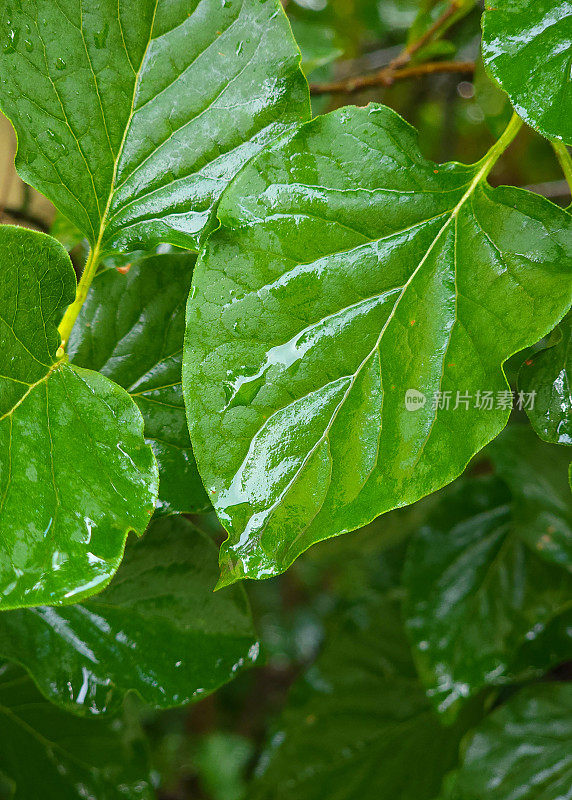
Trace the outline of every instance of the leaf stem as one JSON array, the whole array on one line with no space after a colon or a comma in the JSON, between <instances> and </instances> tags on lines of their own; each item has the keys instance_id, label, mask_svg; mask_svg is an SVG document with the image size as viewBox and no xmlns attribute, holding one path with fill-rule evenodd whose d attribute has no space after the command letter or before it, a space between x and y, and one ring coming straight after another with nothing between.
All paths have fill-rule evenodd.
<instances>
[{"instance_id":1,"label":"leaf stem","mask_svg":"<svg viewBox=\"0 0 572 800\"><path fill-rule=\"evenodd\" d=\"M99 262L99 253L100 251L99 242L90 251L81 278L77 286L75 300L67 309L58 328L61 338L61 348L65 347L78 315L85 300L91 284L96 274Z\"/></svg>"},{"instance_id":2,"label":"leaf stem","mask_svg":"<svg viewBox=\"0 0 572 800\"><path fill-rule=\"evenodd\" d=\"M572 157L566 145L559 141L555 140L551 142L551 143L570 189L572 195Z\"/></svg>"},{"instance_id":3,"label":"leaf stem","mask_svg":"<svg viewBox=\"0 0 572 800\"><path fill-rule=\"evenodd\" d=\"M482 167L479 171L478 176L479 180L485 180L500 157L512 142L522 127L524 121L514 112L507 126L499 138L480 161Z\"/></svg>"}]
</instances>

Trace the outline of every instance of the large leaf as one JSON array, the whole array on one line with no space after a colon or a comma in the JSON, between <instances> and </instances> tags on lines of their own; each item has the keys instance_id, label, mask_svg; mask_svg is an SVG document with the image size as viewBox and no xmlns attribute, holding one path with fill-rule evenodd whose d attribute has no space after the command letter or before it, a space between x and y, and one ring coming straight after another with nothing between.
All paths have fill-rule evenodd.
<instances>
[{"instance_id":1,"label":"large leaf","mask_svg":"<svg viewBox=\"0 0 572 800\"><path fill-rule=\"evenodd\" d=\"M483 38L482 43L483 59L489 71L507 93L515 109L526 122L546 136L572 143L572 83L570 79L570 50L572 46L572 8L568 0L495 0L485 11L483 18Z\"/></svg>"},{"instance_id":2,"label":"large leaf","mask_svg":"<svg viewBox=\"0 0 572 800\"><path fill-rule=\"evenodd\" d=\"M534 355L523 364L519 374L519 388L530 395L534 393L532 407L526 410L535 432L546 441L567 445L572 444L572 315L568 314L562 322L554 337L547 348Z\"/></svg>"},{"instance_id":3,"label":"large leaf","mask_svg":"<svg viewBox=\"0 0 572 800\"><path fill-rule=\"evenodd\" d=\"M467 745L463 763L445 797L449 800L540 800L570 800L572 796L572 684L549 683L526 688L511 698L508 703L495 711L477 728Z\"/></svg>"},{"instance_id":4,"label":"large leaf","mask_svg":"<svg viewBox=\"0 0 572 800\"><path fill-rule=\"evenodd\" d=\"M111 723L101 720L82 720L66 714L45 700L39 693L28 676L12 665L4 665L0 670L0 721L2 732L0 739L0 769L14 786L13 800L83 800L94 798L98 800L151 800L154 796L150 783L143 742L126 721L118 717Z\"/></svg>"},{"instance_id":5,"label":"large leaf","mask_svg":"<svg viewBox=\"0 0 572 800\"><path fill-rule=\"evenodd\" d=\"M519 508L520 497L513 498L507 486L499 477L468 480L447 491L426 524L410 541L403 582L407 591L406 612L407 624L420 676L432 701L441 712L487 685L501 685L526 676L542 674L550 667L572 657L572 640L567 630L572 592L572 577L566 571L539 558L522 538L528 538Z\"/></svg>"},{"instance_id":6,"label":"large leaf","mask_svg":"<svg viewBox=\"0 0 572 800\"><path fill-rule=\"evenodd\" d=\"M126 275L110 268L96 277L70 337L67 349L71 360L76 365L97 370L126 389L139 407L145 421L145 436L153 448L160 469L159 510L163 512L195 512L204 510L210 506L196 467L189 437L181 388L181 366L186 304L195 257L187 254L168 254L145 259L133 264Z\"/></svg>"},{"instance_id":7,"label":"large leaf","mask_svg":"<svg viewBox=\"0 0 572 800\"><path fill-rule=\"evenodd\" d=\"M568 466L571 453L566 449L547 445L540 441L528 427L515 425L510 427L490 445L489 452L495 463L496 469L510 487L513 498L513 513L519 536L547 560L560 564L572 572L572 500L568 478Z\"/></svg>"},{"instance_id":8,"label":"large leaf","mask_svg":"<svg viewBox=\"0 0 572 800\"><path fill-rule=\"evenodd\" d=\"M17 165L21 177L46 195L101 251L136 249L161 241L195 247L220 194L237 170L286 125L309 116L308 90L299 66L300 55L278 0L140 0L135 7L129 0L104 0L92 4L78 0L3 0L0 42L0 103L17 130L19 142Z\"/></svg>"},{"instance_id":9,"label":"large leaf","mask_svg":"<svg viewBox=\"0 0 572 800\"><path fill-rule=\"evenodd\" d=\"M257 800L278 800L295 797L299 800L344 800L390 798L402 800L433 800L439 790L443 776L456 762L459 741L465 729L466 721L450 728L442 727L419 686L396 608L389 602L375 602L343 622L306 678L307 684L298 685L279 723L268 751L261 757L260 774L249 795Z\"/></svg>"},{"instance_id":10,"label":"large leaf","mask_svg":"<svg viewBox=\"0 0 572 800\"><path fill-rule=\"evenodd\" d=\"M44 607L8 612L0 615L0 654L25 666L47 698L76 713L97 714L116 709L126 691L135 691L148 703L157 707L180 705L202 697L218 688L256 660L258 647L245 594L238 587L213 595L217 574L217 551L213 543L183 518L171 517L154 523L143 539L128 548L117 577L103 593L85 603L61 608Z\"/></svg>"},{"instance_id":11,"label":"large leaf","mask_svg":"<svg viewBox=\"0 0 572 800\"><path fill-rule=\"evenodd\" d=\"M183 384L194 450L204 483L230 538L222 547L223 585L243 576L260 577L281 572L312 543L363 525L387 510L413 502L458 477L470 458L505 426L511 406L497 401L509 388L501 367L506 358L545 335L566 312L572 299L572 216L537 195L505 187L493 189L483 180L503 143L477 165L435 164L420 157L415 132L389 108L346 108L301 127L293 137L269 149L243 170L224 195L218 211L222 226L209 240L194 272L183 367ZM433 399L436 392L450 393L450 408L436 408ZM486 390L492 392L493 408L475 406ZM405 402L409 395L426 401L410 411ZM467 407L456 402L457 393L470 396Z\"/></svg>"},{"instance_id":12,"label":"large leaf","mask_svg":"<svg viewBox=\"0 0 572 800\"><path fill-rule=\"evenodd\" d=\"M56 326L62 311L74 297L75 279L69 256L51 236L2 225L0 232L2 267L0 291L0 609L77 601L105 587L120 564L128 531L144 532L153 511L158 487L157 467L151 448L144 443L142 417L129 395L102 375L70 365L58 349L60 342Z\"/></svg>"}]
</instances>

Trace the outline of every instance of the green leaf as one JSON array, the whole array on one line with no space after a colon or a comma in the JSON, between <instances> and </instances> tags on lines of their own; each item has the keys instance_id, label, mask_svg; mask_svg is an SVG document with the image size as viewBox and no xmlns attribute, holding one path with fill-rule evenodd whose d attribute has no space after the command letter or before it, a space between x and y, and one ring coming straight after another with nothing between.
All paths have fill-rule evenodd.
<instances>
[{"instance_id":1,"label":"green leaf","mask_svg":"<svg viewBox=\"0 0 572 800\"><path fill-rule=\"evenodd\" d=\"M196 467L188 432L181 386L181 367L186 305L195 257L189 254L166 254L140 260L132 264L126 276L111 268L101 273L94 280L71 335L67 349L71 360L76 365L96 370L126 389L137 404L145 421L145 438L152 446L159 465L160 475L158 510L164 513L205 511L210 505Z\"/></svg>"},{"instance_id":2,"label":"green leaf","mask_svg":"<svg viewBox=\"0 0 572 800\"><path fill-rule=\"evenodd\" d=\"M81 714L98 714L117 709L126 691L135 691L151 706L164 708L197 700L214 691L256 660L258 649L246 596L239 587L216 594L212 592L217 576L217 551L212 541L180 516L155 521L143 539L128 547L117 577L104 592L84 603L63 608L43 607L10 612L0 615L0 654L26 667L45 696L66 709Z\"/></svg>"},{"instance_id":3,"label":"green leaf","mask_svg":"<svg viewBox=\"0 0 572 800\"><path fill-rule=\"evenodd\" d=\"M194 450L205 487L230 537L221 549L222 585L244 576L257 578L279 573L314 542L362 526L389 509L411 503L457 478L473 455L504 428L511 406L474 407L483 391L506 393L509 387L500 365L512 354L535 342L555 326L572 302L572 216L537 195L507 187L492 189L484 178L518 127L512 124L496 146L477 165L435 164L420 157L414 130L388 108L373 105L367 108L347 108L313 121L248 165L226 191L218 210L222 226L209 239L194 274L183 363L183 386ZM410 412L405 403L407 390L424 394L426 403ZM434 409L434 394L450 392L450 408ZM471 395L470 408L456 407L456 393Z\"/></svg>"},{"instance_id":4,"label":"green leaf","mask_svg":"<svg viewBox=\"0 0 572 800\"><path fill-rule=\"evenodd\" d=\"M550 667L572 657L572 639L562 621L570 622L570 600L572 596L572 577L565 571L540 559L524 541L529 538L523 519L525 512L519 509L520 497L512 495L504 481L495 476L463 481L444 494L440 504L410 542L404 573L404 582L407 592L405 612L418 670L429 696L439 711L456 710L460 701L487 685L500 685L543 673Z\"/></svg>"},{"instance_id":5,"label":"green leaf","mask_svg":"<svg viewBox=\"0 0 572 800\"><path fill-rule=\"evenodd\" d=\"M298 685L279 723L268 751L262 757L259 769L261 775L249 795L254 800L278 800L295 797L299 800L321 800L325 797L340 800L395 798L402 800L433 800L440 788L443 775L456 764L459 740L466 729L466 721L447 729L440 724L416 679L407 644L395 605L385 601L355 611L329 640L324 651L306 677L306 685Z\"/></svg>"},{"instance_id":6,"label":"green leaf","mask_svg":"<svg viewBox=\"0 0 572 800\"><path fill-rule=\"evenodd\" d=\"M63 309L73 300L75 288L74 270L63 247L50 237L26 229L0 226L2 277L0 281L0 523L0 609L74 602L104 588L120 564L128 531L144 532L153 510L158 488L158 471L151 448L144 443L142 417L129 395L102 375L70 365L58 349L60 341L56 326Z\"/></svg>"},{"instance_id":7,"label":"green leaf","mask_svg":"<svg viewBox=\"0 0 572 800\"><path fill-rule=\"evenodd\" d=\"M568 468L570 453L566 449L546 445L537 438L529 428L515 425L509 428L491 444L489 451L498 472L510 487L513 498L513 514L519 535L540 555L548 561L562 565L572 572L572 501L568 479Z\"/></svg>"},{"instance_id":8,"label":"green leaf","mask_svg":"<svg viewBox=\"0 0 572 800\"><path fill-rule=\"evenodd\" d=\"M462 766L456 774L452 789L445 796L447 800L549 800L567 800L571 797L572 777L572 684L547 683L526 688L514 696L504 705L492 713L475 731L467 745Z\"/></svg>"},{"instance_id":9,"label":"green leaf","mask_svg":"<svg viewBox=\"0 0 572 800\"><path fill-rule=\"evenodd\" d=\"M550 346L530 358L522 367L519 374L519 388L525 392L535 394L533 407L526 411L536 433L545 441L568 445L572 444L572 315L568 314L561 323Z\"/></svg>"},{"instance_id":10,"label":"green leaf","mask_svg":"<svg viewBox=\"0 0 572 800\"><path fill-rule=\"evenodd\" d=\"M151 800L154 796L149 780L146 754L143 742L128 723L121 718L117 718L111 723L101 720L82 720L66 714L45 700L22 671L10 665L4 665L0 670L0 716L2 731L0 742L0 770L16 785L13 800L31 800L38 797L47 800L84 800L91 797L100 800Z\"/></svg>"},{"instance_id":11,"label":"green leaf","mask_svg":"<svg viewBox=\"0 0 572 800\"><path fill-rule=\"evenodd\" d=\"M530 125L548 138L556 138L572 144L572 83L570 79L570 45L572 41L572 10L567 0L495 0L484 12L482 49L485 66L506 92L519 115Z\"/></svg>"},{"instance_id":12,"label":"green leaf","mask_svg":"<svg viewBox=\"0 0 572 800\"><path fill-rule=\"evenodd\" d=\"M146 249L161 241L195 249L222 191L241 166L289 124L309 117L309 100L306 82L299 68L300 55L278 0L173 0L139 0L135 12L130 0L104 0L86 5L79 0L29 0L6 3L0 39L0 104L16 128L20 145L16 163L21 177L48 197L101 252Z\"/></svg>"}]
</instances>

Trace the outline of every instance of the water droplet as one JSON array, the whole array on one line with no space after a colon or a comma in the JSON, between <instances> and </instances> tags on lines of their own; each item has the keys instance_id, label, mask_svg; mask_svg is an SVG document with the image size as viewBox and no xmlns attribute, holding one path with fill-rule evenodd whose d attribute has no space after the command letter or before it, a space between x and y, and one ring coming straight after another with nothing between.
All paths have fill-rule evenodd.
<instances>
[{"instance_id":1,"label":"water droplet","mask_svg":"<svg viewBox=\"0 0 572 800\"><path fill-rule=\"evenodd\" d=\"M236 51L236 55L240 55L242 52L244 43L241 41L237 46Z\"/></svg>"},{"instance_id":2,"label":"water droplet","mask_svg":"<svg viewBox=\"0 0 572 800\"><path fill-rule=\"evenodd\" d=\"M32 52L34 48L32 41L28 39L26 39L24 45L25 43L25 48L28 52Z\"/></svg>"},{"instance_id":3,"label":"water droplet","mask_svg":"<svg viewBox=\"0 0 572 800\"><path fill-rule=\"evenodd\" d=\"M58 58L55 63L56 69L61 71L62 70L66 69L66 63L62 58Z\"/></svg>"}]
</instances>

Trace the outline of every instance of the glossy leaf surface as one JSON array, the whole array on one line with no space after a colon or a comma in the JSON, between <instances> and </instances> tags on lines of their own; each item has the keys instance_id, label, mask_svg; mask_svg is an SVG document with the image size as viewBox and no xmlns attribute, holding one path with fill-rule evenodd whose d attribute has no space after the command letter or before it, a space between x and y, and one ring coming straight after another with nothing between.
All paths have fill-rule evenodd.
<instances>
[{"instance_id":1,"label":"glossy leaf surface","mask_svg":"<svg viewBox=\"0 0 572 800\"><path fill-rule=\"evenodd\" d=\"M44 699L28 677L21 669L5 664L0 670L0 721L2 732L0 739L0 769L15 787L11 800L30 800L37 798L45 800L84 800L91 797L100 800L152 800L154 794L151 787L143 742L121 718L117 718L110 724L102 720L81 720L67 714Z\"/></svg>"},{"instance_id":2,"label":"glossy leaf surface","mask_svg":"<svg viewBox=\"0 0 572 800\"><path fill-rule=\"evenodd\" d=\"M447 800L535 800L569 800L572 792L572 684L547 683L526 688L514 696L504 705L492 713L477 729L469 741L462 766L458 772L452 788L445 796Z\"/></svg>"},{"instance_id":3,"label":"glossy leaf surface","mask_svg":"<svg viewBox=\"0 0 572 800\"><path fill-rule=\"evenodd\" d=\"M205 696L235 676L242 668L253 664L259 652L245 593L238 587L214 594L212 590L217 579L217 551L212 541L180 516L156 521L141 540L128 547L118 575L104 592L84 603L62 608L43 607L10 612L0 615L0 654L25 666L47 698L69 710L82 714L97 714L116 709L126 691L135 691L150 705L157 707L180 705Z\"/></svg>"},{"instance_id":4,"label":"glossy leaf surface","mask_svg":"<svg viewBox=\"0 0 572 800\"><path fill-rule=\"evenodd\" d=\"M77 0L32 0L22 3L5 0L1 5L3 21L0 37L0 103L15 127L20 141L17 165L21 177L48 197L94 244L100 239L102 251L141 249L162 241L193 248L210 218L212 206L237 170L286 125L309 117L308 89L299 67L300 55L278 0L140 0L135 8L129 0L108 0L87 4Z\"/></svg>"},{"instance_id":5,"label":"glossy leaf surface","mask_svg":"<svg viewBox=\"0 0 572 800\"><path fill-rule=\"evenodd\" d=\"M62 311L74 297L75 277L67 252L51 237L24 229L1 226L0 231L2 270L0 293L0 609L76 601L105 587L120 564L128 531L143 532L148 524L157 494L158 475L154 455L143 439L143 421L137 408L125 391L100 374L71 366L57 353L60 341L56 326Z\"/></svg>"},{"instance_id":6,"label":"glossy leaf surface","mask_svg":"<svg viewBox=\"0 0 572 800\"><path fill-rule=\"evenodd\" d=\"M444 493L440 505L410 542L404 576L407 598L405 614L419 672L429 696L441 712L487 685L501 685L528 675L540 675L552 666L572 657L572 640L567 630L571 615L567 612L572 594L572 577L566 571L539 558L523 540L523 525L519 510L519 498L512 495L504 482L496 476L469 480Z\"/></svg>"},{"instance_id":7,"label":"glossy leaf surface","mask_svg":"<svg viewBox=\"0 0 572 800\"><path fill-rule=\"evenodd\" d=\"M534 355L523 364L519 374L519 386L525 393L535 393L533 408L526 410L535 432L546 441L566 445L572 444L572 317L570 313L561 323L556 335L557 340L544 350Z\"/></svg>"},{"instance_id":8,"label":"glossy leaf surface","mask_svg":"<svg viewBox=\"0 0 572 800\"><path fill-rule=\"evenodd\" d=\"M295 797L299 800L321 800L325 797L340 800L395 798L402 800L432 800L438 794L443 776L456 763L458 743L464 730L462 723L449 728L441 726L417 681L398 613L394 605L383 602L361 610L337 630L303 683L297 686L281 719L268 751L262 758L260 767L262 774L250 795L257 800L278 800Z\"/></svg>"},{"instance_id":9,"label":"glossy leaf surface","mask_svg":"<svg viewBox=\"0 0 572 800\"><path fill-rule=\"evenodd\" d=\"M567 310L572 299L572 217L537 195L504 187L493 189L481 180L496 153L475 166L437 165L420 157L415 132L388 107L346 108L301 127L294 137L270 149L245 168L225 193L218 210L222 226L209 240L195 270L188 312L183 384L193 444L206 489L230 537L221 550L222 583L280 573L312 543L363 525L387 510L412 502L457 478L470 458L505 426L511 406L496 399L509 389L500 365L505 359L550 331ZM475 407L484 390L493 394L493 408ZM435 408L434 395L449 397L449 407ZM410 394L422 401L412 410L405 405ZM468 406L457 403L457 393L469 396Z\"/></svg>"},{"instance_id":10,"label":"glossy leaf surface","mask_svg":"<svg viewBox=\"0 0 572 800\"><path fill-rule=\"evenodd\" d=\"M572 497L568 480L568 467L571 455L567 449L548 445L540 441L527 426L513 425L506 429L501 436L492 443L488 451L495 464L496 471L510 487L513 499L513 515L518 533L537 553L547 560L561 565L572 572Z\"/></svg>"},{"instance_id":11,"label":"glossy leaf surface","mask_svg":"<svg viewBox=\"0 0 572 800\"><path fill-rule=\"evenodd\" d=\"M570 78L570 53L572 46L572 8L567 0L496 0L486 8L483 19L482 51L485 64L493 76L508 94L515 109L527 123L549 138L558 138L572 144L572 82Z\"/></svg>"},{"instance_id":12,"label":"glossy leaf surface","mask_svg":"<svg viewBox=\"0 0 572 800\"><path fill-rule=\"evenodd\" d=\"M122 274L115 269L108 269L96 277L74 327L67 348L71 361L79 366L96 370L126 389L137 404L145 421L145 437L153 448L160 470L158 511L163 512L195 512L207 509L210 505L196 467L188 432L181 386L181 367L186 305L195 257L188 254L167 254L144 259L132 264L127 274Z\"/></svg>"}]
</instances>

